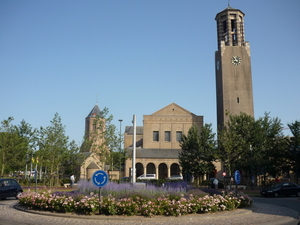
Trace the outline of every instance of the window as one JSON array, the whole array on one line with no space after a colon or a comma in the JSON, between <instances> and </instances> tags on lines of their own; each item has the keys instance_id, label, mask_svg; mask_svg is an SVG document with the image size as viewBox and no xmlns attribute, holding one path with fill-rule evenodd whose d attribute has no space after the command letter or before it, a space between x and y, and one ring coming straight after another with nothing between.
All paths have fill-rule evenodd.
<instances>
[{"instance_id":1,"label":"window","mask_svg":"<svg viewBox=\"0 0 300 225\"><path fill-rule=\"evenodd\" d=\"M231 20L231 28L232 32L235 32L236 28L236 21L235 20Z\"/></svg>"},{"instance_id":2,"label":"window","mask_svg":"<svg viewBox=\"0 0 300 225\"><path fill-rule=\"evenodd\" d=\"M223 32L226 33L227 31L227 21L225 21L227 20L223 21Z\"/></svg>"},{"instance_id":3,"label":"window","mask_svg":"<svg viewBox=\"0 0 300 225\"><path fill-rule=\"evenodd\" d=\"M153 141L157 141L158 143L159 139L159 131L153 131Z\"/></svg>"},{"instance_id":4,"label":"window","mask_svg":"<svg viewBox=\"0 0 300 225\"><path fill-rule=\"evenodd\" d=\"M164 140L168 142L172 141L171 140L171 132L169 131L165 131L165 135Z\"/></svg>"},{"instance_id":5,"label":"window","mask_svg":"<svg viewBox=\"0 0 300 225\"><path fill-rule=\"evenodd\" d=\"M232 38L233 46L237 46L236 34L232 34Z\"/></svg>"},{"instance_id":6,"label":"window","mask_svg":"<svg viewBox=\"0 0 300 225\"><path fill-rule=\"evenodd\" d=\"M181 141L182 137L182 131L176 131L176 141L179 141L177 142Z\"/></svg>"},{"instance_id":7,"label":"window","mask_svg":"<svg viewBox=\"0 0 300 225\"><path fill-rule=\"evenodd\" d=\"M11 180L11 185L18 185L18 184L15 180Z\"/></svg>"}]
</instances>

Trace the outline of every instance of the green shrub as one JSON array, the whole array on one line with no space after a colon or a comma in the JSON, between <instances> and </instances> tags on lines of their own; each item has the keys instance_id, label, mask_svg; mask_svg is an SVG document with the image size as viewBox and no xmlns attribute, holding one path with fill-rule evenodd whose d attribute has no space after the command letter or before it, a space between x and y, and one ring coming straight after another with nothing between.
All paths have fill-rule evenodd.
<instances>
[{"instance_id":1,"label":"green shrub","mask_svg":"<svg viewBox=\"0 0 300 225\"><path fill-rule=\"evenodd\" d=\"M35 209L62 212L72 212L89 215L99 213L109 215L125 215L129 216L136 215L141 215L149 217L152 217L156 215L175 216L179 216L194 213L214 213L219 211L232 210L242 207L247 207L251 205L253 201L246 195L240 194L234 197L233 193L211 196L207 195L203 197L193 196L186 198L177 194L171 194L163 195L159 197L149 198L143 194L134 193L130 196L116 199L110 195L100 198L96 195L86 196L76 193L62 194L48 192L43 192L45 193L26 192L20 197L19 202L22 205Z\"/></svg>"}]
</instances>

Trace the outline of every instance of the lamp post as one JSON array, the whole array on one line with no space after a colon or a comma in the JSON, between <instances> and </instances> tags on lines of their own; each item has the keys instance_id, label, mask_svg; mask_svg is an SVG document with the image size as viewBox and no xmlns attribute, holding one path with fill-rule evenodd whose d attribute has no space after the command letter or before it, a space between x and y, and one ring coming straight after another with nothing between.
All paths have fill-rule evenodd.
<instances>
[{"instance_id":1,"label":"lamp post","mask_svg":"<svg viewBox=\"0 0 300 225\"><path fill-rule=\"evenodd\" d=\"M121 149L121 144L122 142L121 133L122 135L121 130L121 124L123 120L121 119L117 120L120 122L120 149L119 150L120 154L119 169L119 181L121 181L121 157L122 159L121 154L122 154Z\"/></svg>"},{"instance_id":2,"label":"lamp post","mask_svg":"<svg viewBox=\"0 0 300 225\"><path fill-rule=\"evenodd\" d=\"M254 179L252 169L252 145L250 145L250 152L251 156L250 154L251 166L250 170L251 184L251 188L253 192Z\"/></svg>"}]
</instances>

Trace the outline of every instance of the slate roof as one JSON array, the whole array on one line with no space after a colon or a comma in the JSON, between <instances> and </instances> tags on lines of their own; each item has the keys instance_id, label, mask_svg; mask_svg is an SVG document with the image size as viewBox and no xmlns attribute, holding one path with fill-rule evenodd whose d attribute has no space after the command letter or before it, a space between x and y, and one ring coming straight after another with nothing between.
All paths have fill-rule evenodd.
<instances>
[{"instance_id":1,"label":"slate roof","mask_svg":"<svg viewBox=\"0 0 300 225\"><path fill-rule=\"evenodd\" d=\"M98 108L98 104L96 104L88 115L87 118L97 117L98 116L99 118L103 118L103 116L101 112L99 106Z\"/></svg>"},{"instance_id":2,"label":"slate roof","mask_svg":"<svg viewBox=\"0 0 300 225\"><path fill-rule=\"evenodd\" d=\"M136 148L136 158L150 158L169 159L178 159L179 153L180 151L181 153L181 149L152 149ZM126 151L126 156L128 157L132 157L132 148L127 148Z\"/></svg>"},{"instance_id":3,"label":"slate roof","mask_svg":"<svg viewBox=\"0 0 300 225\"><path fill-rule=\"evenodd\" d=\"M125 129L125 133L133 135L133 129L134 131L133 126L126 126ZM139 135L143 135L143 126L136 126L136 134Z\"/></svg>"},{"instance_id":4,"label":"slate roof","mask_svg":"<svg viewBox=\"0 0 300 225\"><path fill-rule=\"evenodd\" d=\"M78 161L81 165L85 160L87 158L93 153L91 152L80 152L80 155L77 160L78 160Z\"/></svg>"}]
</instances>

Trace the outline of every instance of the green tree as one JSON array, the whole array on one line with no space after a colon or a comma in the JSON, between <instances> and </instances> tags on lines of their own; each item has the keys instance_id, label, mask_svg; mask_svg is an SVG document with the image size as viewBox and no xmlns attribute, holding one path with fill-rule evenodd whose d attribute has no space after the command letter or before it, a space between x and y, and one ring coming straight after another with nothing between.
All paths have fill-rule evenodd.
<instances>
[{"instance_id":1,"label":"green tree","mask_svg":"<svg viewBox=\"0 0 300 225\"><path fill-rule=\"evenodd\" d=\"M64 173L67 174L76 174L76 169L77 171L78 166L80 166L83 158L82 154L79 153L79 148L73 139L68 145L68 150L66 153L66 158L67 160L62 164L64 168Z\"/></svg>"},{"instance_id":2,"label":"green tree","mask_svg":"<svg viewBox=\"0 0 300 225\"><path fill-rule=\"evenodd\" d=\"M25 145L25 139L18 135L16 128L16 127L11 124L11 123L14 119L13 117L9 117L7 120L3 120L1 123L0 132L0 163L1 175L8 174L17 171L21 170L24 168L25 162L26 148L24 147Z\"/></svg>"},{"instance_id":3,"label":"green tree","mask_svg":"<svg viewBox=\"0 0 300 225\"><path fill-rule=\"evenodd\" d=\"M298 185L298 180L300 172L300 121L295 121L295 122L288 124L288 126L293 136L293 137L290 138L290 152L289 162L291 163L290 167L291 169L294 173L296 177L296 181Z\"/></svg>"},{"instance_id":4,"label":"green tree","mask_svg":"<svg viewBox=\"0 0 300 225\"><path fill-rule=\"evenodd\" d=\"M25 154L26 154L22 160L23 163L24 161L27 165L26 168L27 170L31 169L30 170L33 168L28 168L28 163L30 163L31 165L32 159L32 158L36 150L38 141L38 130L35 128L34 128L24 120L22 120L20 124L17 126L15 126L16 131L19 136L23 138L24 142L23 143L23 149L25 150Z\"/></svg>"},{"instance_id":5,"label":"green tree","mask_svg":"<svg viewBox=\"0 0 300 225\"><path fill-rule=\"evenodd\" d=\"M237 115L229 115L229 119L225 126L218 130L218 147L219 157L224 164L225 169L230 177L232 175L234 170L239 169L239 170L243 169L249 173L250 169L250 145L254 142L253 138L253 134L255 129L255 121L253 117L244 113Z\"/></svg>"},{"instance_id":6,"label":"green tree","mask_svg":"<svg viewBox=\"0 0 300 225\"><path fill-rule=\"evenodd\" d=\"M238 149L238 155L236 154L237 152L232 152L226 156L233 156L229 167L232 170L229 170L231 175L235 169L243 170L247 174L251 175L251 165L253 156L255 152L253 147L253 143L255 143L255 135L257 128L254 117L251 116L245 113L241 113L238 115L231 115L229 121L227 125L228 131L232 133L227 136L232 135L235 145L237 144L239 145L234 148Z\"/></svg>"},{"instance_id":7,"label":"green tree","mask_svg":"<svg viewBox=\"0 0 300 225\"><path fill-rule=\"evenodd\" d=\"M229 176L232 176L234 168L235 169L236 169L236 165L239 158L243 153L243 146L245 145L244 141L239 133L234 130L232 130L228 127L224 127L218 134L218 143L219 157L224 164L226 170Z\"/></svg>"},{"instance_id":8,"label":"green tree","mask_svg":"<svg viewBox=\"0 0 300 225\"><path fill-rule=\"evenodd\" d=\"M194 124L189 130L187 136L183 135L182 140L180 142L180 146L182 150L179 154L179 162L181 166L184 173L189 173L199 180L204 174L208 174L212 172L215 168L213 163L216 159L215 145L215 141L214 139L215 135L212 131L211 124L205 124L199 132L198 127Z\"/></svg>"},{"instance_id":9,"label":"green tree","mask_svg":"<svg viewBox=\"0 0 300 225\"><path fill-rule=\"evenodd\" d=\"M282 124L280 119L276 117L274 118L270 118L269 113L265 113L264 117L260 117L256 122L258 127L253 135L255 136L253 146L255 150L253 161L253 167L255 175L264 175L264 179L268 174L274 177L279 176L283 173L282 172L287 165L287 159L286 155L288 148L288 143L282 132Z\"/></svg>"},{"instance_id":10,"label":"green tree","mask_svg":"<svg viewBox=\"0 0 300 225\"><path fill-rule=\"evenodd\" d=\"M219 157L224 163L226 169L230 177L235 169L242 170L250 179L250 175L269 175L276 176L280 175L287 164L286 153L287 142L281 131L282 125L278 118L271 118L267 112L264 117L262 117L256 120L251 116L244 113L237 115L230 115L227 123L223 129L219 130L218 141Z\"/></svg>"},{"instance_id":11,"label":"green tree","mask_svg":"<svg viewBox=\"0 0 300 225\"><path fill-rule=\"evenodd\" d=\"M58 184L58 175L61 169L63 164L68 160L69 154L68 145L68 141L69 137L65 133L65 126L63 126L61 121L61 117L60 117L57 112L54 116L53 120L50 121L51 125L45 128L41 127L39 132L40 136L39 141L39 149L36 153L36 157L39 157L39 163L46 167L48 172L50 176L51 182L50 184L52 185L54 181L52 178L57 177L56 184Z\"/></svg>"}]
</instances>

